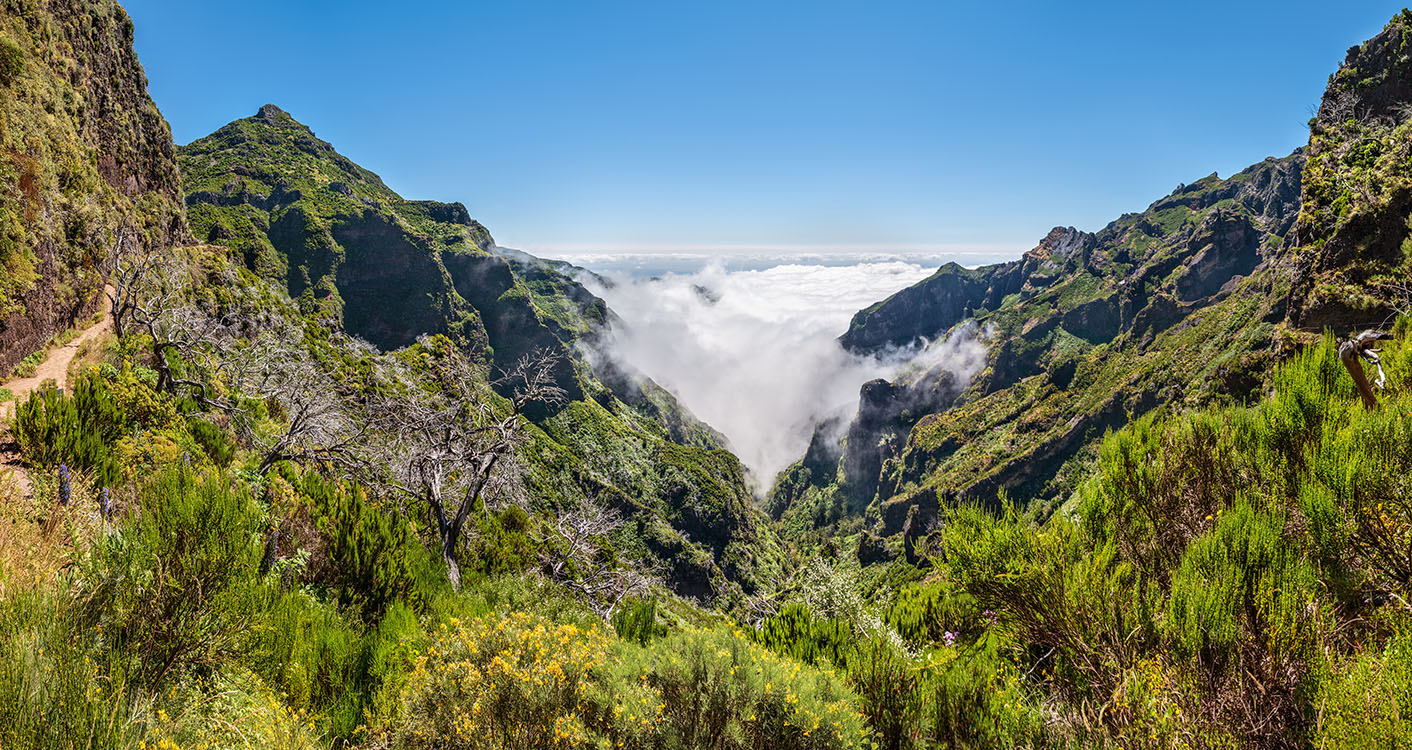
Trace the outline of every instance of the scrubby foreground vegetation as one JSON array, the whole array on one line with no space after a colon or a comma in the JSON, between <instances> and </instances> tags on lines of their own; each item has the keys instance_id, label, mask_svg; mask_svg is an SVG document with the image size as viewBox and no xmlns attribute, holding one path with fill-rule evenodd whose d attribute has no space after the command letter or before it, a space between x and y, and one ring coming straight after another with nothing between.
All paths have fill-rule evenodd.
<instances>
[{"instance_id":1,"label":"scrubby foreground vegetation","mask_svg":"<svg viewBox=\"0 0 1412 750\"><path fill-rule=\"evenodd\" d=\"M1279 368L1258 404L1153 414L1106 439L1097 469L1062 510L1040 523L1010 505L949 509L923 566L891 567L881 579L844 560L814 559L774 601L731 615L698 607L636 577L592 524L477 493L456 553L463 577L452 579L433 507L390 489L385 453L340 444L329 430L354 429L371 444L380 424L358 422L379 391L422 389L421 403L436 403L435 363L456 353L429 340L391 356L310 334L265 368L310 366L305 383L259 395L253 384L284 380L235 378L263 338L247 324L186 358L172 350L163 371L149 366L156 339L133 327L63 393L47 389L22 404L12 428L32 466L32 498L8 488L0 524L0 743L5 747L518 747L763 748L1395 746L1409 741L1412 503L1412 327L1405 318L1382 355L1389 382L1379 410L1363 407L1330 335ZM341 369L351 393L307 408L320 366ZM512 401L485 390L478 404L513 418ZM327 432L300 434L300 414ZM276 305L264 307L264 325L279 320Z\"/></svg>"},{"instance_id":2,"label":"scrubby foreground vegetation","mask_svg":"<svg viewBox=\"0 0 1412 750\"><path fill-rule=\"evenodd\" d=\"M125 13L106 0L13 1L0 26L0 136L15 157L0 212L11 227L0 253L0 364L44 361L36 346L103 305L114 330L97 329L69 374L15 403L0 473L0 748L638 748L642 749L1400 747L1412 736L1412 330L1405 160L1404 43L1412 13L1349 55L1316 121L1299 217L1290 212L1302 155L1189 187L1096 241L1061 232L1015 268L1027 279L993 301L1033 344L1002 337L970 395L1042 388L1044 408L985 409L933 375L932 416L873 403L874 427L853 425L841 462L812 453L778 482L774 520L753 502L740 461L666 391L592 351L613 312L571 279L572 269L501 249L461 205L405 200L273 105L176 152L142 85ZM1083 455L1048 480L980 483L992 457L1022 467L1006 432L1057 433ZM1338 349L1351 322L1389 313L1379 392L1360 395ZM1111 394L1094 363L1130 360L1201 386ZM937 424L981 411L996 419L957 461L916 481L903 470L960 448ZM906 306L882 304L855 336L890 335ZM1025 322L1050 307L1094 347ZM1234 370L1199 352L1226 336L1245 352ZM948 296L928 326L985 313ZM1130 253L1150 250L1154 263L1128 280ZM138 118L89 111L84 92ZM944 269L931 282L966 286L974 275ZM132 159L88 163L118 143ZM60 290L61 312L34 304ZM1056 272L1080 274L1043 293ZM883 455L910 432L908 453Z\"/></svg>"}]
</instances>

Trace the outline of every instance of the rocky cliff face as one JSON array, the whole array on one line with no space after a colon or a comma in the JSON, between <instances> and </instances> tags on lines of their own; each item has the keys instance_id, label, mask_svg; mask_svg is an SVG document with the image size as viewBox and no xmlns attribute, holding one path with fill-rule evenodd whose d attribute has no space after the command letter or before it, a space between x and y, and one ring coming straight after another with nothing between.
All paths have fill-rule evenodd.
<instances>
[{"instance_id":1,"label":"rocky cliff face","mask_svg":"<svg viewBox=\"0 0 1412 750\"><path fill-rule=\"evenodd\" d=\"M1224 180L1212 175L1177 189L1139 213L1125 215L1094 234L1058 226L1018 261L973 269L948 265L929 278L857 314L841 342L854 352L873 353L943 336L966 320L987 333L988 365L961 394L947 394L944 372L895 384L876 382L865 386L859 415L844 441L837 480L828 472L811 472L813 491L837 508L869 507L867 518L886 534L899 534L907 518L932 518L944 498L992 501L1001 489L1021 499L1063 500L1104 432L1162 404L1196 403L1221 395L1242 399L1260 380L1249 376L1268 358L1276 323L1284 318L1290 275L1286 242L1300 208L1302 152L1280 159L1270 158ZM782 484L793 496L775 506L818 503L795 482Z\"/></svg>"},{"instance_id":2,"label":"rocky cliff face","mask_svg":"<svg viewBox=\"0 0 1412 750\"><path fill-rule=\"evenodd\" d=\"M0 373L97 306L103 265L122 229L136 242L171 244L186 237L169 128L146 92L146 77L132 49L132 22L116 3L97 0L57 0L43 3L19 0L0 9L0 197Z\"/></svg>"},{"instance_id":3,"label":"rocky cliff face","mask_svg":"<svg viewBox=\"0 0 1412 750\"><path fill-rule=\"evenodd\" d=\"M1311 128L1303 201L1295 236L1299 246L1295 288L1291 297L1291 320L1305 329L1373 327L1383 323L1396 311L1412 309L1412 129L1412 53L1412 12L1404 10L1379 35L1349 50L1343 65L1332 75Z\"/></svg>"}]
</instances>

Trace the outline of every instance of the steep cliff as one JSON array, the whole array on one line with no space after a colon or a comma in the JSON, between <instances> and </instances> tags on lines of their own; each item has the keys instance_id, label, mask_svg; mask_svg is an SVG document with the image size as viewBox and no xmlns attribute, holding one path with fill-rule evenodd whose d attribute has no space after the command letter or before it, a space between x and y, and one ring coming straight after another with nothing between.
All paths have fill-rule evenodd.
<instances>
[{"instance_id":1,"label":"steep cliff","mask_svg":"<svg viewBox=\"0 0 1412 750\"><path fill-rule=\"evenodd\" d=\"M0 8L0 373L98 305L102 266L120 233L132 234L132 241L169 244L187 236L181 210L180 191L169 128L146 92L146 78L132 48L133 25L117 3L98 0L17 1Z\"/></svg>"},{"instance_id":2,"label":"steep cliff","mask_svg":"<svg viewBox=\"0 0 1412 750\"><path fill-rule=\"evenodd\" d=\"M929 278L857 314L841 342L855 353L875 353L943 336L965 320L978 329L988 348L987 365L959 396L946 397L945 374L865 387L858 417L844 441L836 485L831 472L806 493L794 481L789 505L861 509L872 504L869 517L885 535L899 534L912 506L930 516L945 499L968 497L991 502L1002 489L1019 498L1061 501L1070 492L1103 433L1159 406L1202 403L1216 397L1243 399L1257 386L1289 293L1291 272L1286 243L1299 209L1303 155L1300 151L1282 159L1269 158L1225 180L1212 175L1177 189L1139 213L1125 215L1094 234L1058 226L1018 261L973 269L948 265Z\"/></svg>"},{"instance_id":3,"label":"steep cliff","mask_svg":"<svg viewBox=\"0 0 1412 750\"><path fill-rule=\"evenodd\" d=\"M1295 233L1299 247L1297 281L1292 295L1291 320L1307 329L1365 327L1385 323L1394 312L1412 310L1412 117L1412 12L1403 10L1376 37L1349 49L1345 61L1331 77L1317 114L1312 120L1302 207Z\"/></svg>"}]
</instances>

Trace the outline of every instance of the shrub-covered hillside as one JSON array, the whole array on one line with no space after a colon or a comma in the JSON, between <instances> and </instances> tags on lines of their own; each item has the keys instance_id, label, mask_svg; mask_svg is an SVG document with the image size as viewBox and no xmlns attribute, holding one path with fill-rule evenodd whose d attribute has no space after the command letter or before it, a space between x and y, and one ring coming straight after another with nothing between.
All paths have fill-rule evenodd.
<instances>
[{"instance_id":1,"label":"shrub-covered hillside","mask_svg":"<svg viewBox=\"0 0 1412 750\"><path fill-rule=\"evenodd\" d=\"M370 341L382 349L421 348L419 338L440 336L486 368L478 376L492 383L529 354L552 353L552 380L565 396L556 402L529 403L525 413L535 423L533 444L520 454L532 508L568 511L589 500L619 512L637 531L629 541L634 559L651 560L678 592L706 599L762 593L784 560L769 526L754 506L743 468L714 431L694 419L672 396L648 380L583 356L612 316L606 305L567 275L574 270L496 247L488 232L460 204L405 200L277 107L270 105L178 150L192 231L199 237L229 247L239 261L258 276L273 281L298 303L298 316Z\"/></svg>"},{"instance_id":2,"label":"shrub-covered hillside","mask_svg":"<svg viewBox=\"0 0 1412 750\"><path fill-rule=\"evenodd\" d=\"M139 364L143 338L115 342L108 363L86 370L64 395L50 390L25 403L12 426L30 463L31 491L0 483L0 740L6 747L604 747L769 748L924 747L1391 747L1407 741L1408 640L1412 631L1407 551L1412 525L1412 325L1405 319L1383 353L1389 383L1377 411L1362 406L1330 336L1277 370L1270 395L1253 405L1157 412L1109 436L1071 506L1040 523L1013 508L960 504L924 544L930 564L869 584L849 564L817 559L802 567L789 592L741 625L644 582L604 607L601 596L642 569L625 557L612 528L525 510L491 491L473 510L458 589L448 580L431 518L416 494L389 494L385 466L360 466L332 453L262 466L270 448L285 445L302 402L279 395L243 401L244 414L202 410L199 397L159 391L160 373ZM455 348L430 341L393 357L344 362L351 380L427 398ZM207 392L236 392L221 370Z\"/></svg>"}]
</instances>

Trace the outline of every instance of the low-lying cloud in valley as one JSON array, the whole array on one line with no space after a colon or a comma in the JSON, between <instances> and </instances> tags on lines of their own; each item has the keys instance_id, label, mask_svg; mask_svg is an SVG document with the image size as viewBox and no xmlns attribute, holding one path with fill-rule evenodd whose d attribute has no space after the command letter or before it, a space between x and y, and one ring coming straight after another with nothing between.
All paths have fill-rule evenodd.
<instances>
[{"instance_id":1,"label":"low-lying cloud in valley","mask_svg":"<svg viewBox=\"0 0 1412 750\"><path fill-rule=\"evenodd\" d=\"M816 422L827 417L841 417L844 424L856 413L860 385L876 377L893 379L911 363L931 369L942 365L968 380L984 363L984 348L969 333L919 349L905 350L880 359L849 354L836 343L855 312L930 275L931 269L914 263L889 261L838 266L787 264L760 270L727 270L718 263L693 273L671 273L652 279L613 275L610 287L585 278L592 291L605 299L621 319L607 340L608 354L671 390L686 407L729 439L731 446L760 483L768 487L779 471L804 454Z\"/></svg>"}]
</instances>

